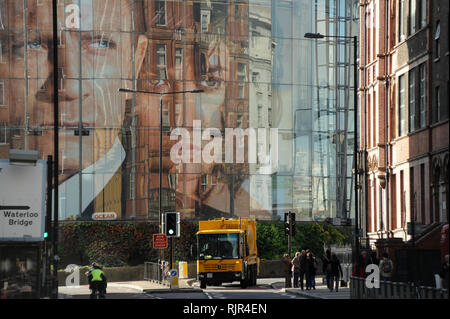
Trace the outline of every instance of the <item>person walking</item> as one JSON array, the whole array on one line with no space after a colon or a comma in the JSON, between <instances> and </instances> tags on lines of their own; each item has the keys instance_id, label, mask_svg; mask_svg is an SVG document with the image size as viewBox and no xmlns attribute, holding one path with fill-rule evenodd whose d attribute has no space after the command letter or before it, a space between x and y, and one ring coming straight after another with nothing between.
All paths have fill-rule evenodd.
<instances>
[{"instance_id":1,"label":"person walking","mask_svg":"<svg viewBox=\"0 0 450 319\"><path fill-rule=\"evenodd\" d=\"M389 257L388 253L384 252L382 256L384 256L383 257L379 264L380 274L381 280L384 281L391 281L392 276L393 274L394 266L392 261Z\"/></svg>"},{"instance_id":2,"label":"person walking","mask_svg":"<svg viewBox=\"0 0 450 319\"><path fill-rule=\"evenodd\" d=\"M333 287L335 282L335 288L336 292L338 292L339 284L339 279L343 277L343 272L341 267L340 262L336 254L332 254L331 259L331 284L330 291L333 291Z\"/></svg>"},{"instance_id":3,"label":"person walking","mask_svg":"<svg viewBox=\"0 0 450 319\"><path fill-rule=\"evenodd\" d=\"M285 253L282 259L284 275L285 275L285 288L291 288L292 286L292 261L289 255Z\"/></svg>"},{"instance_id":4,"label":"person walking","mask_svg":"<svg viewBox=\"0 0 450 319\"><path fill-rule=\"evenodd\" d=\"M327 287L328 289L332 289L331 282L331 250L327 248L325 256L322 257L322 271L325 276L326 280Z\"/></svg>"},{"instance_id":5,"label":"person walking","mask_svg":"<svg viewBox=\"0 0 450 319\"><path fill-rule=\"evenodd\" d=\"M301 254L299 257L300 270L299 274L299 278L300 286L301 290L304 290L304 281L307 269L307 265L306 252L305 250L302 250Z\"/></svg>"},{"instance_id":6,"label":"person walking","mask_svg":"<svg viewBox=\"0 0 450 319\"><path fill-rule=\"evenodd\" d=\"M312 264L311 253L308 249L306 252L306 267L305 271L306 281L306 290L308 290L312 289L311 270Z\"/></svg>"},{"instance_id":7,"label":"person walking","mask_svg":"<svg viewBox=\"0 0 450 319\"><path fill-rule=\"evenodd\" d=\"M311 251L310 254L310 263L309 270L310 282L310 286L313 290L317 289L315 287L315 279L317 268L317 261L315 256Z\"/></svg>"},{"instance_id":8,"label":"person walking","mask_svg":"<svg viewBox=\"0 0 450 319\"><path fill-rule=\"evenodd\" d=\"M298 284L300 272L300 259L301 255L300 252L296 252L294 259L292 260L293 276L293 286L294 288L298 288Z\"/></svg>"}]
</instances>

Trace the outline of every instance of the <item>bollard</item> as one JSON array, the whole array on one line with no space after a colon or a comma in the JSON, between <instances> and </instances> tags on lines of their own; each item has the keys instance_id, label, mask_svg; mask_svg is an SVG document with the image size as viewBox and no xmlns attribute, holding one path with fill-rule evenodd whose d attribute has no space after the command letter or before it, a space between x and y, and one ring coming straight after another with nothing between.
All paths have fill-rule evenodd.
<instances>
[{"instance_id":1,"label":"bollard","mask_svg":"<svg viewBox=\"0 0 450 319\"><path fill-rule=\"evenodd\" d=\"M179 263L179 277L180 279L184 279L188 278L188 266L187 262L181 261Z\"/></svg>"}]
</instances>

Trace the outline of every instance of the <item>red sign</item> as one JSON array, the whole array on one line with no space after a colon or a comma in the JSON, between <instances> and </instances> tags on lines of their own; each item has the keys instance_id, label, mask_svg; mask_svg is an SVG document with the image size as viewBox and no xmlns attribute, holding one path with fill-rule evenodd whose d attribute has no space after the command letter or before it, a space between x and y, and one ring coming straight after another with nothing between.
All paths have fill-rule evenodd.
<instances>
[{"instance_id":1,"label":"red sign","mask_svg":"<svg viewBox=\"0 0 450 319\"><path fill-rule=\"evenodd\" d=\"M167 236L164 234L153 234L153 248L156 249L162 249L167 248Z\"/></svg>"}]
</instances>

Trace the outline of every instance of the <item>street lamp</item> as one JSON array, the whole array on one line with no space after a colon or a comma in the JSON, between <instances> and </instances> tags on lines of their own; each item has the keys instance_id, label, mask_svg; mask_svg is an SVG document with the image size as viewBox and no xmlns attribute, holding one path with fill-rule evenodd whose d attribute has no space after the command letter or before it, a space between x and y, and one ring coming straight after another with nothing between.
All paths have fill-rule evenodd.
<instances>
[{"instance_id":1,"label":"street lamp","mask_svg":"<svg viewBox=\"0 0 450 319\"><path fill-rule=\"evenodd\" d=\"M140 90L136 90L121 88L119 88L118 92L133 93L138 93L149 94L160 95L160 133L159 156L159 197L158 195L159 201L159 219L160 229L162 233L162 206L161 202L162 196L162 127L163 123L162 110L162 99L164 95L178 94L185 93L201 93L205 90L196 90L182 91L160 92L156 92Z\"/></svg>"},{"instance_id":2,"label":"street lamp","mask_svg":"<svg viewBox=\"0 0 450 319\"><path fill-rule=\"evenodd\" d=\"M357 91L357 36L341 36L323 35L319 33L305 33L304 37L310 39L336 38L341 39L352 39L353 43L354 55L353 53L354 61L354 151L355 183L354 187L355 199L355 225L354 229L355 233L355 248L356 258L359 254L359 230L358 223L359 225L358 214L358 154L358 149L357 126L358 121L357 112L357 103L358 105Z\"/></svg>"}]
</instances>

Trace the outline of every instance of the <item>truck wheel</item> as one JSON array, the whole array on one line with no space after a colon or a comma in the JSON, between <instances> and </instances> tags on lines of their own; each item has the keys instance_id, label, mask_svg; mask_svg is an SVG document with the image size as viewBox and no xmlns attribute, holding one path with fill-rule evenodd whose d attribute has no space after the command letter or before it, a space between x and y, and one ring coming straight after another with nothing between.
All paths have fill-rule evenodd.
<instances>
[{"instance_id":1,"label":"truck wheel","mask_svg":"<svg viewBox=\"0 0 450 319\"><path fill-rule=\"evenodd\" d=\"M200 288L202 289L206 289L207 284L206 286L206 280L201 280L200 283Z\"/></svg>"}]
</instances>

